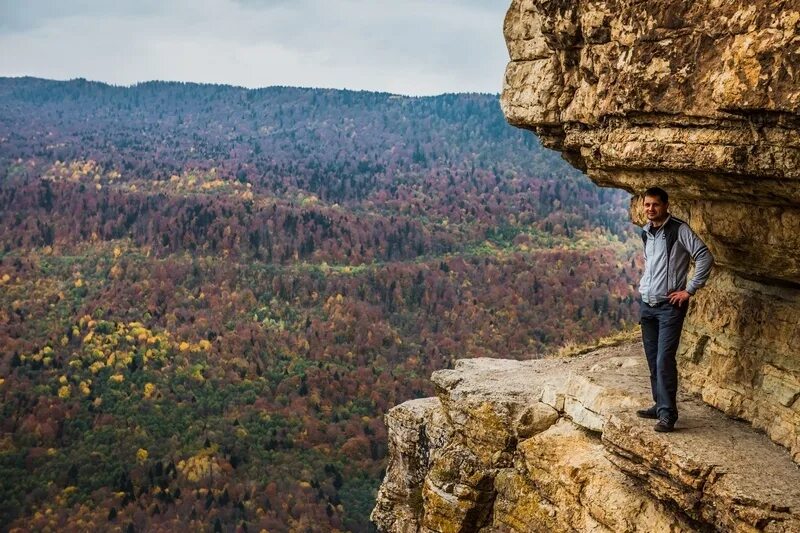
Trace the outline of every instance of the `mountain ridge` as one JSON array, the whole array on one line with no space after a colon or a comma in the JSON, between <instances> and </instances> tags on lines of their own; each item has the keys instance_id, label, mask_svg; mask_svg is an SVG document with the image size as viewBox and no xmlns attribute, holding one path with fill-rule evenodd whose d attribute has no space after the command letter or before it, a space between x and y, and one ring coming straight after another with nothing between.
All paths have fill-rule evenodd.
<instances>
[{"instance_id":1,"label":"mountain ridge","mask_svg":"<svg viewBox=\"0 0 800 533\"><path fill-rule=\"evenodd\" d=\"M0 521L12 528L151 530L213 529L371 531L368 518L386 459L387 439L381 415L397 402L433 393L427 374L465 356L507 356L523 359L623 328L632 321L632 284L639 266L633 255L636 243L625 216L626 195L598 189L528 135L506 125L496 96L447 96L419 99L314 90L232 91L210 87L114 89L64 82L35 83L25 98L25 82L15 82L21 97L9 97L9 82L0 83L0 238ZM553 311L553 301L570 301Z\"/></svg>"}]
</instances>

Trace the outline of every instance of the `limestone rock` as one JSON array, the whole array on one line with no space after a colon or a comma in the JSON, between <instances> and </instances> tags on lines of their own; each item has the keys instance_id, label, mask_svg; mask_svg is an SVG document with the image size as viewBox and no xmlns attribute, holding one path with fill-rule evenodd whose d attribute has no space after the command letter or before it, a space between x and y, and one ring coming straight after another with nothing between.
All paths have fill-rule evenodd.
<instances>
[{"instance_id":1,"label":"limestone rock","mask_svg":"<svg viewBox=\"0 0 800 533\"><path fill-rule=\"evenodd\" d=\"M544 377L535 387L518 372L519 362L508 360L477 358L457 361L455 369L434 372L431 379L441 393L439 397L448 420L466 447L473 451L481 464L491 466L503 453L514 449L518 440L528 437L549 427L559 416L555 406L542 402L546 389L553 390L562 388L563 374L547 371L562 366L563 362L555 360L545 361L534 371Z\"/></svg>"},{"instance_id":2,"label":"limestone rock","mask_svg":"<svg viewBox=\"0 0 800 533\"><path fill-rule=\"evenodd\" d=\"M430 464L430 453L445 442L451 437L447 424L437 423L433 420L439 412L439 401L435 398L425 398L406 402L390 410L386 417L386 424L388 429L389 453L390 460L386 472L385 481L381 486L376 505L372 513L372 520L379 522L387 529L398 532L410 533L417 530L415 525L422 517L422 485ZM438 432L440 438L432 442L428 435L430 431Z\"/></svg>"},{"instance_id":3,"label":"limestone rock","mask_svg":"<svg viewBox=\"0 0 800 533\"><path fill-rule=\"evenodd\" d=\"M685 430L664 436L644 427L629 414L611 416L603 432L603 441L612 453L611 461L623 471L644 480L646 489L660 500L674 502L696 521L713 524L717 530L734 531L776 530L793 531L800 527L800 492L797 485L798 468L787 459L786 454L770 447L766 439L741 423L720 417L717 412L698 402L690 402L682 406Z\"/></svg>"},{"instance_id":4,"label":"limestone rock","mask_svg":"<svg viewBox=\"0 0 800 533\"><path fill-rule=\"evenodd\" d=\"M672 212L688 221L709 246L718 263L706 289L699 292L690 311L681 349L681 372L689 386L706 401L729 414L750 421L800 458L800 145L800 0L731 2L721 0L632 2L625 0L512 0L503 26L510 55L501 102L509 123L535 131L546 146L562 151L564 157L600 185L618 187L637 195L657 184L670 192ZM631 216L641 222L635 196Z\"/></svg>"},{"instance_id":5,"label":"limestone rock","mask_svg":"<svg viewBox=\"0 0 800 533\"><path fill-rule=\"evenodd\" d=\"M676 432L664 435L653 432L652 421L637 418L630 413L651 403L648 372L640 344L609 348L572 359L553 359L521 362L485 359L460 360L454 369L434 373L438 398L410 401L394 409L386 416L390 441L390 463L372 518L381 531L448 532L495 532L584 531L609 532L718 530L723 531L800 531L800 471L787 451L741 422L730 419L697 398L681 393L679 407L681 415Z\"/></svg>"},{"instance_id":6,"label":"limestone rock","mask_svg":"<svg viewBox=\"0 0 800 533\"><path fill-rule=\"evenodd\" d=\"M610 461L601 442L581 427L566 419L561 419L558 423L542 433L520 444L516 468L507 470L497 476L498 495L494 511L494 527L504 526L516 531L605 531L609 532L692 531L691 523L679 513L674 512L642 490L635 481L616 469Z\"/></svg>"},{"instance_id":7,"label":"limestone rock","mask_svg":"<svg viewBox=\"0 0 800 533\"><path fill-rule=\"evenodd\" d=\"M391 459L373 518L381 531L537 532L542 531L669 531L800 532L800 157L800 0L734 2L719 0L512 0L503 26L510 55L501 103L509 123L535 131L540 139L600 185L618 187L638 195L654 184L670 191L672 212L688 221L709 246L718 263L707 286L692 299L679 354L682 394L677 432L664 435L653 432L652 423L630 416L633 409L651 404L647 371L640 345L604 350L569 360L515 361L469 360L434 375L438 398L427 402L428 410L412 419L389 415ZM420 433L445 435L439 442L417 438L409 448L394 439ZM388 498L405 494L420 494L412 511ZM630 214L641 222L636 196ZM406 522L392 521L394 509L408 518Z\"/></svg>"}]
</instances>

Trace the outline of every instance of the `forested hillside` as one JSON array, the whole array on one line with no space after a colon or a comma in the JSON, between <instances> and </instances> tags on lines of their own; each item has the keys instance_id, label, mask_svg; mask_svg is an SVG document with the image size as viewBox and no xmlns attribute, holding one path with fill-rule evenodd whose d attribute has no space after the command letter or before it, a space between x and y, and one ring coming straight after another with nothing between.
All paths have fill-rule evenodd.
<instances>
[{"instance_id":1,"label":"forested hillside","mask_svg":"<svg viewBox=\"0 0 800 533\"><path fill-rule=\"evenodd\" d=\"M382 414L405 399L433 394L428 375L462 357L530 358L624 328L637 316L633 287L639 268L623 193L599 189L526 134L505 124L496 95L465 94L415 98L379 93L290 88L244 89L225 86L151 82L124 89L80 80L65 82L0 78L0 496L0 528L144 531L369 531L368 515L385 466L386 438Z\"/></svg>"}]
</instances>

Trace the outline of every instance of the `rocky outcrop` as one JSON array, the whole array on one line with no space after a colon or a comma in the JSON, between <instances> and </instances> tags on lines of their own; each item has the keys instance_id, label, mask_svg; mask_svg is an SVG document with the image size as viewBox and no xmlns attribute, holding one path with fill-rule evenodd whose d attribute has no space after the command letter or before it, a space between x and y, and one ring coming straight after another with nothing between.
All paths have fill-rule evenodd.
<instances>
[{"instance_id":1,"label":"rocky outcrop","mask_svg":"<svg viewBox=\"0 0 800 533\"><path fill-rule=\"evenodd\" d=\"M632 416L634 408L650 405L648 373L640 345L605 349L573 359L518 361L475 359L458 361L454 370L438 371L432 376L439 396L407 402L391 410L386 417L389 432L390 460L372 517L380 530L398 532L551 532L582 531L607 532L664 531L800 531L800 471L785 450L743 423L731 419L690 396L681 395L681 415L676 432L664 435L652 431L652 423Z\"/></svg>"},{"instance_id":2,"label":"rocky outcrop","mask_svg":"<svg viewBox=\"0 0 800 533\"><path fill-rule=\"evenodd\" d=\"M653 0L513 0L505 21L505 33L511 60L507 67L501 104L511 124L534 130L546 146L561 151L565 158L601 185L623 188L636 195L655 184L670 191L672 211L686 219L709 245L718 263L707 288L697 294L690 310L680 352L681 374L689 389L729 415L749 421L800 458L800 31L800 1L753 0L749 2ZM631 213L639 221L635 196Z\"/></svg>"},{"instance_id":3,"label":"rocky outcrop","mask_svg":"<svg viewBox=\"0 0 800 533\"><path fill-rule=\"evenodd\" d=\"M633 194L631 217L641 223L638 194L656 184L670 191L672 212L687 220L713 251L717 265L707 286L692 299L679 353L682 393L678 431L664 435L630 413L650 403L647 372L640 346L604 350L574 359L519 362L479 359L459 361L455 369L433 374L439 397L405 403L389 412L390 463L372 517L381 530L418 532L571 531L800 531L800 277L800 0L734 2L718 0L513 0L503 27L510 55L501 103L509 123L535 131L539 138L600 185L624 188Z\"/></svg>"}]
</instances>

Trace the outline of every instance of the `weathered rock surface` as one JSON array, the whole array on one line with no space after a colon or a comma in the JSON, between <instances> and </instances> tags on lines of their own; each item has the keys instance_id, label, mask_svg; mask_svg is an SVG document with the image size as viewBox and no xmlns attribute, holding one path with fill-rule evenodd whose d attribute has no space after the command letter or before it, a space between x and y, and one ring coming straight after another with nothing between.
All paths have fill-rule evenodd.
<instances>
[{"instance_id":1,"label":"weathered rock surface","mask_svg":"<svg viewBox=\"0 0 800 533\"><path fill-rule=\"evenodd\" d=\"M800 145L800 0L697 0L512 0L504 28L511 60L507 67L501 105L510 123L535 131L545 145L558 151L600 185L623 188L637 196L654 184L670 191L672 212L687 220L709 246L718 263L706 288L693 297L679 353L683 393L678 431L667 435L654 433L651 423L631 416L633 409L650 404L647 372L639 346L601 351L575 359L519 362L478 359L459 362L455 369L433 374L439 397L403 404L388 414L391 462L372 518L385 531L800 531ZM642 221L635 195L631 218Z\"/></svg>"},{"instance_id":2,"label":"weathered rock surface","mask_svg":"<svg viewBox=\"0 0 800 533\"><path fill-rule=\"evenodd\" d=\"M534 130L547 146L561 151L566 159L589 175L595 182L640 194L649 186L658 185L670 191L672 211L688 221L710 247L718 263L707 288L693 300L681 349L681 372L688 387L717 408L748 421L800 457L800 0L700 1L665 0L512 0L504 28L511 60L507 69L501 105L511 124ZM639 219L634 201L632 218Z\"/></svg>"},{"instance_id":3,"label":"weathered rock surface","mask_svg":"<svg viewBox=\"0 0 800 533\"><path fill-rule=\"evenodd\" d=\"M632 410L651 404L648 373L639 344L602 350L569 360L510 361L483 359L460 360L454 369L434 373L438 397L409 401L391 410L386 418L389 431L390 461L372 518L381 531L407 532L672 531L800 531L800 471L786 450L742 422L735 421L693 397L682 394L679 405L682 414L674 434L654 433L651 421L636 418Z\"/></svg>"}]
</instances>

